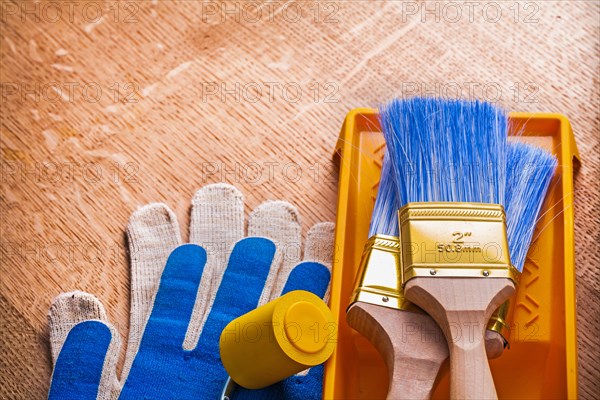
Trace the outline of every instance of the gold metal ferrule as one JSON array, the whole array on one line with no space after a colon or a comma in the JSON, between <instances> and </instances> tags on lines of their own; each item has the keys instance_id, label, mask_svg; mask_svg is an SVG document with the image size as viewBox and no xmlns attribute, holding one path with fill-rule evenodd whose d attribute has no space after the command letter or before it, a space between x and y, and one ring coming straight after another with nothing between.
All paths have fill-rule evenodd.
<instances>
[{"instance_id":1,"label":"gold metal ferrule","mask_svg":"<svg viewBox=\"0 0 600 400\"><path fill-rule=\"evenodd\" d=\"M495 310L490 319L487 325L487 329L496 332L501 335L504 342L504 347L507 348L509 344L508 340L510 333L510 327L507 321L509 310L510 304L510 300L506 300L499 308Z\"/></svg>"},{"instance_id":2,"label":"gold metal ferrule","mask_svg":"<svg viewBox=\"0 0 600 400\"><path fill-rule=\"evenodd\" d=\"M507 300L493 313L487 326L487 329L497 332L501 335L505 343L505 347L509 347L508 339L510 336L509 313L510 309L510 300ZM517 271L517 275L520 280L521 273Z\"/></svg>"},{"instance_id":3,"label":"gold metal ferrule","mask_svg":"<svg viewBox=\"0 0 600 400\"><path fill-rule=\"evenodd\" d=\"M395 309L417 312L424 312L404 298L401 277L399 238L394 236L380 235L374 235L366 242L360 264L350 305L358 301L382 306Z\"/></svg>"},{"instance_id":4,"label":"gold metal ferrule","mask_svg":"<svg viewBox=\"0 0 600 400\"><path fill-rule=\"evenodd\" d=\"M518 281L518 271L511 265L507 239L504 208L500 205L483 203L427 202L425 203L410 203L399 209L399 215L401 250L401 277L403 284L415 277L430 277L509 278L517 285Z\"/></svg>"}]
</instances>

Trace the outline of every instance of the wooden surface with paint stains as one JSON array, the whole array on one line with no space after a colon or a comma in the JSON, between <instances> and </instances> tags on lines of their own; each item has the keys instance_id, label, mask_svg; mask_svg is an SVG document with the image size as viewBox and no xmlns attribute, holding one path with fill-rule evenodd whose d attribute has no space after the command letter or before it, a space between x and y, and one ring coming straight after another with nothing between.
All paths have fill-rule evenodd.
<instances>
[{"instance_id":1,"label":"wooden surface with paint stains","mask_svg":"<svg viewBox=\"0 0 600 400\"><path fill-rule=\"evenodd\" d=\"M514 111L558 111L570 117L583 160L576 177L576 222L580 397L593 399L599 391L599 276L598 227L599 191L599 6L597 2L495 2L449 10L445 3L387 2L202 2L25 1L1 1L1 157L2 161L0 307L2 313L0 391L1 398L30 399L46 397L51 372L46 314L51 301L59 292L79 289L95 294L105 305L123 340L128 333L129 279L124 231L130 213L148 202L165 202L175 211L183 227L187 226L190 200L196 189L208 183L224 181L237 185L245 195L248 212L266 199L285 199L295 204L303 217L303 232L316 222L335 219L337 174L330 158L345 114L354 107L372 107L394 96L419 94L472 96L495 101Z\"/></svg>"}]
</instances>

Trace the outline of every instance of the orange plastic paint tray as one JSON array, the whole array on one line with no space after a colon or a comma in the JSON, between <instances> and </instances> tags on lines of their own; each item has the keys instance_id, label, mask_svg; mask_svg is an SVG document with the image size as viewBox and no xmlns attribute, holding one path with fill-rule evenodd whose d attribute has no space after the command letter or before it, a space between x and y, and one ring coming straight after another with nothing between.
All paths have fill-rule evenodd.
<instances>
[{"instance_id":1,"label":"orange plastic paint tray","mask_svg":"<svg viewBox=\"0 0 600 400\"><path fill-rule=\"evenodd\" d=\"M573 217L573 160L578 154L569 122L563 115L554 114L511 113L512 127L521 134L516 140L532 141L551 150L558 157L559 167L555 175L539 222L518 289L511 307L513 311L510 346L499 359L490 361L499 399L573 399L577 397L577 361ZM324 399L385 399L388 386L386 368L382 358L370 343L346 324L345 314L353 289L355 278L365 243L379 180L381 164L385 146L378 119L377 111L372 109L357 109L350 112L345 119L336 148L335 159L339 166L339 185L337 222L335 236L335 254L330 305L339 325L338 342L334 354L326 364L324 383ZM447 366L439 376L433 399L447 398L449 391L449 374Z\"/></svg>"}]
</instances>

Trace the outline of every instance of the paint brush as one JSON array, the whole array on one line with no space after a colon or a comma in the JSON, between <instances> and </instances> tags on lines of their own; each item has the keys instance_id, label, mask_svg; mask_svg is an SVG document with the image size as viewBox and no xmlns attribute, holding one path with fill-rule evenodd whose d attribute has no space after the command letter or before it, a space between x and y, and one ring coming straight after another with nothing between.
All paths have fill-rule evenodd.
<instances>
[{"instance_id":1,"label":"paint brush","mask_svg":"<svg viewBox=\"0 0 600 400\"><path fill-rule=\"evenodd\" d=\"M546 150L542 148L519 142L510 142L508 148L506 199L505 204L506 212L508 241L511 259L513 266L522 272L542 206L558 163L556 157Z\"/></svg>"},{"instance_id":2,"label":"paint brush","mask_svg":"<svg viewBox=\"0 0 600 400\"><path fill-rule=\"evenodd\" d=\"M507 163L507 180L505 198L506 219L508 243L512 265L521 273L523 270L527 253L531 244L534 232L541 208L557 165L557 159L550 152L538 147L520 142L513 142L508 144ZM507 318L509 310L509 301L507 301L495 312L488 326L486 337L486 347L489 359L491 353L489 343L493 343L492 352L500 349L496 356L500 355L503 349L498 344L498 337L506 343L508 328ZM490 335L490 329L491 324L498 328L494 333L497 337ZM499 332L504 332L502 336Z\"/></svg>"},{"instance_id":3,"label":"paint brush","mask_svg":"<svg viewBox=\"0 0 600 400\"><path fill-rule=\"evenodd\" d=\"M424 98L394 100L381 109L380 118L390 157L399 201L400 262L405 297L423 309L438 323L448 342L451 368L450 397L456 399L485 399L497 397L485 350L486 325L493 312L514 293L518 273L510 263L504 210L507 152L507 116L502 110L485 102Z\"/></svg>"},{"instance_id":4,"label":"paint brush","mask_svg":"<svg viewBox=\"0 0 600 400\"><path fill-rule=\"evenodd\" d=\"M408 398L413 399L429 399L441 365L448 356L448 350L445 338L437 325L430 316L404 298L400 276L398 226L398 203L389 155L385 154L381 176L369 231L369 239L366 244L358 274L352 301L347 311L346 317L348 324L369 340L383 357L387 366L389 379L388 399Z\"/></svg>"},{"instance_id":5,"label":"paint brush","mask_svg":"<svg viewBox=\"0 0 600 400\"><path fill-rule=\"evenodd\" d=\"M408 331L412 338L425 338L433 332L430 338L443 339L437 325L432 326L433 321L417 307L404 298L402 289L395 278L395 286L385 282L364 282L359 279L353 296L364 300L352 303L348 310L347 320L350 325L370 340L384 358L388 367L390 384L388 397L429 398L441 364L448 354L446 346L424 341L407 343L406 336ZM508 242L513 264L521 273L533 233L533 229L557 162L551 154L543 149L521 143L509 143L507 157L506 213ZM382 265L365 263L373 251L373 245L377 238L380 247L386 243L394 243L390 250L395 252L398 239L398 223L397 212L399 205L389 156L386 152L383 162L380 182L369 230L370 241L366 247L359 276L366 277L366 268L382 269ZM505 338L499 333L488 328L498 321L505 322L508 309L508 302L496 311L496 320L488 322L485 345L488 358L495 358L503 353ZM383 287L392 292L392 297L379 293ZM415 357L418 363L428 363L428 369L416 367ZM399 265L387 267L398 271ZM399 258L388 257L397 264Z\"/></svg>"},{"instance_id":6,"label":"paint brush","mask_svg":"<svg viewBox=\"0 0 600 400\"><path fill-rule=\"evenodd\" d=\"M508 142L506 181L505 206L508 244L512 265L521 273L523 269L527 252L531 244L533 234L541 208L557 165L557 160L551 153L541 148L520 142ZM488 359L500 357L508 343L508 336L509 328L507 320L509 309L509 301L507 301L496 310L488 324L488 329L486 333L486 350Z\"/></svg>"}]
</instances>

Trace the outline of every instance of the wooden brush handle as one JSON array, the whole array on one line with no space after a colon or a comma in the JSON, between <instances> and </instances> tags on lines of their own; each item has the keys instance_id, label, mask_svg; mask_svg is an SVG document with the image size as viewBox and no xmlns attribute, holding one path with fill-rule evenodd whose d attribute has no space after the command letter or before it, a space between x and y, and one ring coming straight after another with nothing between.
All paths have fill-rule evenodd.
<instances>
[{"instance_id":1,"label":"wooden brush handle","mask_svg":"<svg viewBox=\"0 0 600 400\"><path fill-rule=\"evenodd\" d=\"M407 311L399 310L361 302L357 302L352 305L347 312L346 318L349 325L360 333L372 343L385 360L388 369L389 379L388 399L430 399L434 384L442 363L448 356L448 348L443 334L436 323L428 315Z\"/></svg>"},{"instance_id":2,"label":"wooden brush handle","mask_svg":"<svg viewBox=\"0 0 600 400\"><path fill-rule=\"evenodd\" d=\"M450 384L450 399L498 399L486 354L485 341L486 324L494 310L514 293L515 287L511 280L502 278L435 278L417 277L408 281L405 286L405 297L427 311L438 324L446 336L450 352L451 375Z\"/></svg>"}]
</instances>

